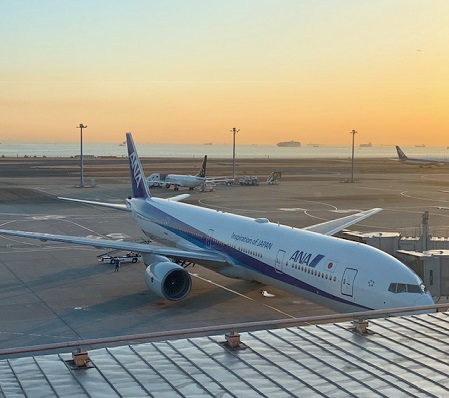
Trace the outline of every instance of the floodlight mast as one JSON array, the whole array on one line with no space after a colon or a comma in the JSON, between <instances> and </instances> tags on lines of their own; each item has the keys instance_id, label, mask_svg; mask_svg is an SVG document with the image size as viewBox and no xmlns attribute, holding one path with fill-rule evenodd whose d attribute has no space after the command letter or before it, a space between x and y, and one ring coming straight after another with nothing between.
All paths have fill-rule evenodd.
<instances>
[{"instance_id":1,"label":"floodlight mast","mask_svg":"<svg viewBox=\"0 0 449 398\"><path fill-rule=\"evenodd\" d=\"M354 183L354 146L355 134L357 134L357 131L355 130L353 130L349 133L353 135L352 138L352 161L351 174L351 178L350 182L353 183Z\"/></svg>"},{"instance_id":2,"label":"floodlight mast","mask_svg":"<svg viewBox=\"0 0 449 398\"><path fill-rule=\"evenodd\" d=\"M231 129L233 130L229 130L233 133L233 180L235 183L235 136L240 130L241 129L236 129L235 127Z\"/></svg>"},{"instance_id":3,"label":"floodlight mast","mask_svg":"<svg viewBox=\"0 0 449 398\"><path fill-rule=\"evenodd\" d=\"M80 187L82 188L84 187L83 182L83 129L87 128L89 126L85 126L81 123L76 127L80 129Z\"/></svg>"}]
</instances>

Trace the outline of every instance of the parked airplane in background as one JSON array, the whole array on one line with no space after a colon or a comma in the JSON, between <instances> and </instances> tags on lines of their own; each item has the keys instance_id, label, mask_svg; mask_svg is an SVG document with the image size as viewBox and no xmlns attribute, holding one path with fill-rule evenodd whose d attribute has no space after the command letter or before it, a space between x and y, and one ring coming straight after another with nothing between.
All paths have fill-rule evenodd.
<instances>
[{"instance_id":1,"label":"parked airplane in background","mask_svg":"<svg viewBox=\"0 0 449 398\"><path fill-rule=\"evenodd\" d=\"M434 158L430 157L426 158L411 158L405 155L405 154L402 149L398 146L396 146L399 161L406 164L417 165L421 167L442 166L445 164L449 163L449 159Z\"/></svg>"},{"instance_id":2,"label":"parked airplane in background","mask_svg":"<svg viewBox=\"0 0 449 398\"><path fill-rule=\"evenodd\" d=\"M321 223L301 229L270 222L265 218L251 218L179 202L186 194L167 199L153 197L146 183L143 171L131 134L126 133L132 185L132 196L124 205L65 198L63 199L128 211L149 238L159 242L161 246L142 243L57 235L0 229L0 234L83 245L139 252L146 265L145 278L150 290L159 297L175 301L185 299L192 287L191 277L185 266L190 263L196 263L229 277L256 281L278 287L338 311L344 312L417 306L435 304L417 275L399 261L386 253L367 245L332 237L333 234L380 211L376 208L338 219Z\"/></svg>"},{"instance_id":3,"label":"parked airplane in background","mask_svg":"<svg viewBox=\"0 0 449 398\"><path fill-rule=\"evenodd\" d=\"M162 186L168 188L173 185L175 190L177 190L181 187L187 187L191 190L205 183L207 156L205 154L202 165L199 172L195 175L169 174L152 173L147 179L148 187L158 186Z\"/></svg>"}]
</instances>

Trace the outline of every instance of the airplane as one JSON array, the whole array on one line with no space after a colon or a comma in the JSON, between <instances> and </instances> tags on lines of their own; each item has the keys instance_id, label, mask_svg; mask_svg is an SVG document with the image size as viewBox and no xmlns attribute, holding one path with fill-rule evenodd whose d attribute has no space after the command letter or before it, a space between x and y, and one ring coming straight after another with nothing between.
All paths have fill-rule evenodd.
<instances>
[{"instance_id":1,"label":"airplane","mask_svg":"<svg viewBox=\"0 0 449 398\"><path fill-rule=\"evenodd\" d=\"M405 155L405 154L402 149L398 146L396 146L396 149L398 156L399 161L405 164L417 165L421 167L442 166L447 163L449 163L449 159L434 158L428 157L430 158L411 158Z\"/></svg>"},{"instance_id":2,"label":"airplane","mask_svg":"<svg viewBox=\"0 0 449 398\"><path fill-rule=\"evenodd\" d=\"M206 173L207 155L205 155L203 161L202 165L199 172L195 175L169 174L154 173L150 175L147 179L147 183L149 187L158 186L163 186L167 188L173 185L175 191L179 190L179 187L187 187L191 190L205 183L206 179L205 177Z\"/></svg>"},{"instance_id":3,"label":"airplane","mask_svg":"<svg viewBox=\"0 0 449 398\"><path fill-rule=\"evenodd\" d=\"M125 205L59 197L63 200L105 207L129 212L146 236L162 245L62 235L0 229L0 235L5 235L105 248L125 250L140 253L145 264L145 281L151 291L157 296L166 300L177 301L185 299L193 287L191 277L186 268L190 263L198 264L227 277L255 281L282 289L339 312L352 312L370 310L433 305L434 301L418 276L401 262L388 254L368 245L337 238L332 235L341 230L379 212L381 208L375 208L337 219L309 226L302 229L271 222L265 218L252 218L181 202L190 195L184 194L167 199L154 197L148 187L131 133L126 133L131 178L132 194Z\"/></svg>"}]
</instances>

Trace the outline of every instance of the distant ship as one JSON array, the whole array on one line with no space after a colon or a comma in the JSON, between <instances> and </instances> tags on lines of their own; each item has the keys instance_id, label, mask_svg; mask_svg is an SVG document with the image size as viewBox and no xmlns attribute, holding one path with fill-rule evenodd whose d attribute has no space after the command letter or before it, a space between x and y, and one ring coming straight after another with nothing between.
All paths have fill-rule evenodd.
<instances>
[{"instance_id":1,"label":"distant ship","mask_svg":"<svg viewBox=\"0 0 449 398\"><path fill-rule=\"evenodd\" d=\"M425 144L420 144L422 145L416 145L414 146L418 148L421 147L425 147Z\"/></svg>"},{"instance_id":2,"label":"distant ship","mask_svg":"<svg viewBox=\"0 0 449 398\"><path fill-rule=\"evenodd\" d=\"M360 146L361 148L366 147L372 147L372 143L370 142L365 144L360 144Z\"/></svg>"},{"instance_id":3,"label":"distant ship","mask_svg":"<svg viewBox=\"0 0 449 398\"><path fill-rule=\"evenodd\" d=\"M204 145L213 145L213 143L211 142L205 142Z\"/></svg>"},{"instance_id":4,"label":"distant ship","mask_svg":"<svg viewBox=\"0 0 449 398\"><path fill-rule=\"evenodd\" d=\"M301 143L297 141L291 140L292 141L282 142L277 143L277 146L282 147L300 147L301 145Z\"/></svg>"}]
</instances>

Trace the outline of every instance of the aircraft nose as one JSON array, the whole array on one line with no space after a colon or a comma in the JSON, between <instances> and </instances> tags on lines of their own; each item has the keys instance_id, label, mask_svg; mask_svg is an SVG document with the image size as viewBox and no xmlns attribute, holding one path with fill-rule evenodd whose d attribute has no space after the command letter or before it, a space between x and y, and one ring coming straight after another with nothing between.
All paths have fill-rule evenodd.
<instances>
[{"instance_id":1,"label":"aircraft nose","mask_svg":"<svg viewBox=\"0 0 449 398\"><path fill-rule=\"evenodd\" d=\"M422 294L417 300L415 300L414 304L415 306L419 306L434 305L435 304L431 296L427 294Z\"/></svg>"}]
</instances>

